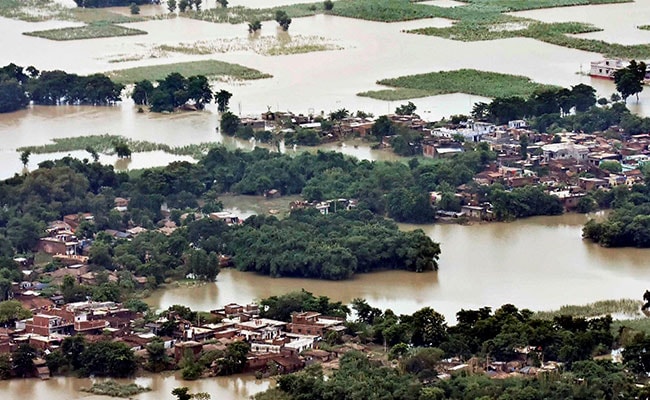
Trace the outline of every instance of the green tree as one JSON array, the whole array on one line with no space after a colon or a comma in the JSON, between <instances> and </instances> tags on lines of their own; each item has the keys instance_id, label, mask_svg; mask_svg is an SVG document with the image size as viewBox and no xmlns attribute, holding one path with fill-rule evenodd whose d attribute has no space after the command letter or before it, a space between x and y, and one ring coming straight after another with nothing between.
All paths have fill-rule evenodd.
<instances>
[{"instance_id":1,"label":"green tree","mask_svg":"<svg viewBox=\"0 0 650 400\"><path fill-rule=\"evenodd\" d=\"M135 3L131 3L130 6L130 13L133 15L138 15L140 12L140 7Z\"/></svg>"},{"instance_id":2,"label":"green tree","mask_svg":"<svg viewBox=\"0 0 650 400\"><path fill-rule=\"evenodd\" d=\"M228 109L228 104L232 95L233 94L223 89L221 89L221 90L215 93L215 100L217 104L218 111L222 113L224 113L229 110ZM257 22L259 23L259 27L261 28L261 22L260 24L258 20ZM250 31L250 26L249 29Z\"/></svg>"},{"instance_id":3,"label":"green tree","mask_svg":"<svg viewBox=\"0 0 650 400\"><path fill-rule=\"evenodd\" d=\"M596 95L596 90L592 87L588 85L583 84L579 84L572 87L570 94L571 100L573 104L578 112L584 112L594 105L595 105L597 100Z\"/></svg>"},{"instance_id":4,"label":"green tree","mask_svg":"<svg viewBox=\"0 0 650 400\"><path fill-rule=\"evenodd\" d=\"M636 94L638 102L638 95L643 89L643 84L646 73L646 64L643 62L637 62L633 59L626 68L617 70L614 74L614 83L615 81L617 91L621 94L623 100L626 101L627 97Z\"/></svg>"},{"instance_id":5,"label":"green tree","mask_svg":"<svg viewBox=\"0 0 650 400\"><path fill-rule=\"evenodd\" d=\"M167 0L167 8L170 13L174 13L175 12L177 7L177 3L176 0Z\"/></svg>"},{"instance_id":6,"label":"green tree","mask_svg":"<svg viewBox=\"0 0 650 400\"><path fill-rule=\"evenodd\" d=\"M287 14L285 11L281 10L277 10L275 15L275 19L276 21L285 32L289 29L289 25L291 24L292 20Z\"/></svg>"},{"instance_id":7,"label":"green tree","mask_svg":"<svg viewBox=\"0 0 650 400\"><path fill-rule=\"evenodd\" d=\"M222 132L227 135L232 136L236 133L239 127L240 121L239 117L232 113L227 111L221 115L220 126Z\"/></svg>"},{"instance_id":8,"label":"green tree","mask_svg":"<svg viewBox=\"0 0 650 400\"><path fill-rule=\"evenodd\" d=\"M149 100L154 89L153 84L148 80L143 80L136 83L135 84L132 94L132 98L135 104L140 105L149 105ZM173 2L175 8L175 0L169 0Z\"/></svg>"},{"instance_id":9,"label":"green tree","mask_svg":"<svg viewBox=\"0 0 650 400\"><path fill-rule=\"evenodd\" d=\"M22 216L21 218L13 218L8 222L5 233L6 237L16 250L20 253L26 253L32 251L36 246L44 229L44 225L31 215L27 214Z\"/></svg>"},{"instance_id":10,"label":"green tree","mask_svg":"<svg viewBox=\"0 0 650 400\"><path fill-rule=\"evenodd\" d=\"M95 163L99 161L99 155L95 149L94 150L91 146L87 146L89 147L86 147L86 152L88 152Z\"/></svg>"},{"instance_id":11,"label":"green tree","mask_svg":"<svg viewBox=\"0 0 650 400\"><path fill-rule=\"evenodd\" d=\"M600 163L599 165L599 169L607 171L611 173L617 174L622 172L622 167L620 163L616 161L609 161L605 160Z\"/></svg>"},{"instance_id":12,"label":"green tree","mask_svg":"<svg viewBox=\"0 0 650 400\"><path fill-rule=\"evenodd\" d=\"M209 104L213 98L213 94L208 80L206 76L200 75L195 76L188 77L187 93L189 98L194 101L197 108L201 110L204 108L205 104Z\"/></svg>"},{"instance_id":13,"label":"green tree","mask_svg":"<svg viewBox=\"0 0 650 400\"><path fill-rule=\"evenodd\" d=\"M25 90L21 84L14 79L3 79L2 73L0 75L0 113L12 112L24 108L29 104L29 100L26 95Z\"/></svg>"},{"instance_id":14,"label":"green tree","mask_svg":"<svg viewBox=\"0 0 650 400\"><path fill-rule=\"evenodd\" d=\"M410 101L406 104L403 104L397 107L395 111L395 114L400 115L413 115L417 107L411 102Z\"/></svg>"},{"instance_id":15,"label":"green tree","mask_svg":"<svg viewBox=\"0 0 650 400\"><path fill-rule=\"evenodd\" d=\"M73 370L79 370L83 365L82 355L86 347L86 341L84 336L78 334L73 336L67 337L62 341L61 347L61 351L64 357L71 366Z\"/></svg>"},{"instance_id":16,"label":"green tree","mask_svg":"<svg viewBox=\"0 0 650 400\"><path fill-rule=\"evenodd\" d=\"M210 282L215 280L219 272L219 261L217 256L213 253L209 254L203 249L197 249L195 250L189 250L185 255L185 263L187 270L196 276L196 278Z\"/></svg>"},{"instance_id":17,"label":"green tree","mask_svg":"<svg viewBox=\"0 0 650 400\"><path fill-rule=\"evenodd\" d=\"M146 345L146 348L148 356L148 360L146 366L147 370L154 372L158 372L162 371L166 369L169 363L169 359L166 353L163 341L158 338L156 338Z\"/></svg>"},{"instance_id":18,"label":"green tree","mask_svg":"<svg viewBox=\"0 0 650 400\"><path fill-rule=\"evenodd\" d=\"M242 372L246 365L247 355L250 350L250 345L245 342L238 341L227 345L226 353L222 359L218 360L219 368L219 375L230 375Z\"/></svg>"},{"instance_id":19,"label":"green tree","mask_svg":"<svg viewBox=\"0 0 650 400\"><path fill-rule=\"evenodd\" d=\"M118 342L100 341L102 342L91 343L87 345L81 356L83 368L83 372L87 375L118 377L126 377L131 375L135 372L137 365L134 354L128 345L122 342Z\"/></svg>"},{"instance_id":20,"label":"green tree","mask_svg":"<svg viewBox=\"0 0 650 400\"><path fill-rule=\"evenodd\" d=\"M186 12L187 9L190 5L191 4L189 0L179 0L178 5L179 11L182 13Z\"/></svg>"},{"instance_id":21,"label":"green tree","mask_svg":"<svg viewBox=\"0 0 650 400\"><path fill-rule=\"evenodd\" d=\"M0 379L5 380L10 378L13 372L13 368L11 360L10 354L6 353L0 353Z\"/></svg>"},{"instance_id":22,"label":"green tree","mask_svg":"<svg viewBox=\"0 0 650 400\"><path fill-rule=\"evenodd\" d=\"M117 155L119 159L126 158L130 158L131 156L131 151L127 143L123 142L119 142L114 146L114 150Z\"/></svg>"},{"instance_id":23,"label":"green tree","mask_svg":"<svg viewBox=\"0 0 650 400\"><path fill-rule=\"evenodd\" d=\"M19 301L15 300L0 301L0 324L5 324L8 322L29 318L32 314L29 310L25 309Z\"/></svg>"},{"instance_id":24,"label":"green tree","mask_svg":"<svg viewBox=\"0 0 650 400\"><path fill-rule=\"evenodd\" d=\"M382 143L384 137L393 135L397 132L394 124L388 117L384 115L379 117L374 123L371 129L371 133Z\"/></svg>"},{"instance_id":25,"label":"green tree","mask_svg":"<svg viewBox=\"0 0 650 400\"><path fill-rule=\"evenodd\" d=\"M26 167L29 162L29 159L31 155L31 151L29 150L25 150L21 153L20 158L20 159L24 167Z\"/></svg>"},{"instance_id":26,"label":"green tree","mask_svg":"<svg viewBox=\"0 0 650 400\"><path fill-rule=\"evenodd\" d=\"M192 396L189 392L189 388L187 387L177 387L172 390L172 395L176 396L177 400L191 400Z\"/></svg>"},{"instance_id":27,"label":"green tree","mask_svg":"<svg viewBox=\"0 0 650 400\"><path fill-rule=\"evenodd\" d=\"M249 33L254 33L258 31L262 28L262 24L259 20L255 20L253 21L248 23L248 29Z\"/></svg>"},{"instance_id":28,"label":"green tree","mask_svg":"<svg viewBox=\"0 0 650 400\"><path fill-rule=\"evenodd\" d=\"M334 7L334 2L331 0L325 0L323 4L324 10L329 11L331 11Z\"/></svg>"},{"instance_id":29,"label":"green tree","mask_svg":"<svg viewBox=\"0 0 650 400\"><path fill-rule=\"evenodd\" d=\"M12 354L13 368L14 372L17 376L22 377L30 376L34 371L34 365L33 361L37 354L35 349L28 344L21 344Z\"/></svg>"},{"instance_id":30,"label":"green tree","mask_svg":"<svg viewBox=\"0 0 650 400\"><path fill-rule=\"evenodd\" d=\"M413 332L411 340L415 346L432 347L439 346L445 339L447 335L447 328L444 316L429 307L422 308L424 309L416 311L408 322L411 326Z\"/></svg>"}]
</instances>

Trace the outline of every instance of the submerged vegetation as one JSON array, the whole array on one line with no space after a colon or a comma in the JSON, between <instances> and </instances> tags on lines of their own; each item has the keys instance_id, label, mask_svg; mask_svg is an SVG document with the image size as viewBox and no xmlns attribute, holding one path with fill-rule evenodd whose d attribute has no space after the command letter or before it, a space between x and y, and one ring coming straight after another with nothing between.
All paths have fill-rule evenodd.
<instances>
[{"instance_id":1,"label":"submerged vegetation","mask_svg":"<svg viewBox=\"0 0 650 400\"><path fill-rule=\"evenodd\" d=\"M221 53L226 53L234 51L252 51L258 54L271 56L280 55L296 54L339 49L342 48L332 43L322 36L312 36L292 35L290 40L271 36L263 36L250 40L242 38L225 38L206 41L186 42L175 44L165 44L156 46L151 49L152 57L156 57L170 53L175 53L197 55L203 55Z\"/></svg>"},{"instance_id":2,"label":"submerged vegetation","mask_svg":"<svg viewBox=\"0 0 650 400\"><path fill-rule=\"evenodd\" d=\"M267 21L274 20L278 11L284 11L289 18L296 18L314 15L323 10L322 4L306 3L302 4L294 4L277 7L261 9L253 9L240 6L234 7L219 7L197 11L189 11L183 15L191 18L218 23L227 23L236 24L247 23L251 21Z\"/></svg>"},{"instance_id":3,"label":"submerged vegetation","mask_svg":"<svg viewBox=\"0 0 650 400\"><path fill-rule=\"evenodd\" d=\"M273 76L244 66L215 60L203 60L201 61L185 62L169 64L147 66L111 71L106 74L115 81L122 83L131 83L146 80L162 80L170 74L177 72L184 76L190 76L203 75L210 78L223 77L231 77L235 79L250 80L269 78Z\"/></svg>"},{"instance_id":4,"label":"submerged vegetation","mask_svg":"<svg viewBox=\"0 0 650 400\"><path fill-rule=\"evenodd\" d=\"M541 311L536 313L536 317L542 319L549 320L562 315L570 315L574 317L590 318L602 316L610 314L622 314L628 316L640 316L642 301L631 299L621 299L617 300L605 300L583 305L566 305L557 310L549 311Z\"/></svg>"},{"instance_id":5,"label":"submerged vegetation","mask_svg":"<svg viewBox=\"0 0 650 400\"><path fill-rule=\"evenodd\" d=\"M25 35L39 37L47 39L60 41L71 40L126 36L143 35L148 33L141 30L130 28L120 26L105 22L100 22L78 27L72 27L30 32L24 33Z\"/></svg>"},{"instance_id":6,"label":"submerged vegetation","mask_svg":"<svg viewBox=\"0 0 650 400\"><path fill-rule=\"evenodd\" d=\"M527 97L538 90L556 88L552 86L532 82L528 77L469 69L453 70L406 76L390 79L384 79L377 82L379 84L396 88L396 90L387 90L363 92L357 95L383 100L401 100L411 98L438 95L458 92L487 97L505 97L516 96Z\"/></svg>"},{"instance_id":7,"label":"submerged vegetation","mask_svg":"<svg viewBox=\"0 0 650 400\"><path fill-rule=\"evenodd\" d=\"M174 147L164 144L156 143L145 141L137 141L117 135L103 134L105 135L93 135L69 138L52 138L53 143L37 146L27 146L17 149L18 153L27 151L33 154L59 153L85 150L90 148L99 153L108 154L114 154L116 144L123 143L127 145L131 152L142 152L163 151L170 154L190 156L196 159L200 159L214 144L207 143L193 144L184 146Z\"/></svg>"},{"instance_id":8,"label":"submerged vegetation","mask_svg":"<svg viewBox=\"0 0 650 400\"><path fill-rule=\"evenodd\" d=\"M81 391L91 393L96 395L116 397L127 398L144 392L151 391L151 388L138 385L134 383L121 384L113 380L106 380L108 381L94 383L90 388L82 388Z\"/></svg>"}]
</instances>

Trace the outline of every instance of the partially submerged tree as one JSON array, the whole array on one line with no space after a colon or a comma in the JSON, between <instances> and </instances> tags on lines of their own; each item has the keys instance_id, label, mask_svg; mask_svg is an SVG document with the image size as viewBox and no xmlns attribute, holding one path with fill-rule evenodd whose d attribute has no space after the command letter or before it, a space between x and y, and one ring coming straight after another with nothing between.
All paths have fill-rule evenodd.
<instances>
[{"instance_id":1,"label":"partially submerged tree","mask_svg":"<svg viewBox=\"0 0 650 400\"><path fill-rule=\"evenodd\" d=\"M229 92L225 90L221 89L221 90L215 93L215 100L217 104L218 111L222 113L226 112L228 110L228 106L230 98L232 97L232 93Z\"/></svg>"},{"instance_id":2,"label":"partially submerged tree","mask_svg":"<svg viewBox=\"0 0 650 400\"><path fill-rule=\"evenodd\" d=\"M646 64L643 62L637 62L633 59L627 67L619 70L614 73L614 79L617 91L621 94L623 100L626 101L627 97L635 94L638 102L638 95L643 89L643 83L646 73Z\"/></svg>"},{"instance_id":3,"label":"partially submerged tree","mask_svg":"<svg viewBox=\"0 0 650 400\"><path fill-rule=\"evenodd\" d=\"M25 150L21 153L20 158L20 159L24 167L26 167L29 162L29 159L31 155L31 151L29 150Z\"/></svg>"},{"instance_id":4,"label":"partially submerged tree","mask_svg":"<svg viewBox=\"0 0 650 400\"><path fill-rule=\"evenodd\" d=\"M283 30L286 31L289 29L289 25L291 24L292 20L287 14L285 11L281 10L277 10L276 12L275 19Z\"/></svg>"},{"instance_id":5,"label":"partially submerged tree","mask_svg":"<svg viewBox=\"0 0 650 400\"><path fill-rule=\"evenodd\" d=\"M260 21L258 20L254 20L256 21L250 22L248 24L248 29L249 33L254 33L258 31L262 28L262 25Z\"/></svg>"}]
</instances>

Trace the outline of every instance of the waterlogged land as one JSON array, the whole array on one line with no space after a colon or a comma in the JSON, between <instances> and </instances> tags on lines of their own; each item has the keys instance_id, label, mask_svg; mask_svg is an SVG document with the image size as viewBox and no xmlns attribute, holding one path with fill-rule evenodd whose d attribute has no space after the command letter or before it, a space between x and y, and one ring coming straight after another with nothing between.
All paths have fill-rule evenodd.
<instances>
[{"instance_id":1,"label":"waterlogged land","mask_svg":"<svg viewBox=\"0 0 650 400\"><path fill-rule=\"evenodd\" d=\"M17 151L22 152L26 151L35 154L42 154L61 153L92 149L98 153L106 154L110 155L114 154L116 144L123 143L127 144L130 150L135 153L161 151L170 154L188 156L199 159L206 154L209 149L216 144L207 143L193 144L184 146L174 147L165 144L134 140L116 135L105 134L71 138L55 138L51 140L55 143L37 146L27 146L18 148Z\"/></svg>"},{"instance_id":2,"label":"waterlogged land","mask_svg":"<svg viewBox=\"0 0 650 400\"><path fill-rule=\"evenodd\" d=\"M172 53L191 55L203 55L218 54L241 51L250 51L260 55L271 56L295 54L342 49L343 48L322 36L280 35L273 36L252 35L247 38L223 38L212 40L203 40L192 42L182 42L175 44L168 44L156 45L146 50L144 54L140 51L131 55L121 55L129 60L164 57Z\"/></svg>"},{"instance_id":3,"label":"waterlogged land","mask_svg":"<svg viewBox=\"0 0 650 400\"><path fill-rule=\"evenodd\" d=\"M184 76L188 76L203 75L210 78L228 77L240 80L251 80L269 78L273 76L254 69L235 64L214 60L204 60L200 61L178 63L139 67L111 71L106 74L114 81L120 83L133 83L144 80L161 80L173 72L177 72Z\"/></svg>"},{"instance_id":4,"label":"waterlogged land","mask_svg":"<svg viewBox=\"0 0 650 400\"><path fill-rule=\"evenodd\" d=\"M551 86L535 83L527 77L468 69L454 71L446 71L406 76L390 79L384 79L377 82L377 84L391 87L395 89L362 92L357 95L383 100L401 100L413 98L460 92L475 95L489 97L505 97L514 96L529 97L535 90L551 88Z\"/></svg>"},{"instance_id":5,"label":"waterlogged land","mask_svg":"<svg viewBox=\"0 0 650 400\"><path fill-rule=\"evenodd\" d=\"M144 35L148 33L145 31L116 25L106 22L98 22L78 27L70 27L39 31L26 32L25 35L60 41L90 39L96 38L115 37L125 36Z\"/></svg>"},{"instance_id":6,"label":"waterlogged land","mask_svg":"<svg viewBox=\"0 0 650 400\"><path fill-rule=\"evenodd\" d=\"M605 300L583 305L564 305L557 310L549 311L540 311L535 314L537 318L549 320L562 315L571 315L577 317L592 318L607 315L618 315L627 318L634 318L645 317L641 310L643 302L639 300L627 299L621 299L619 300Z\"/></svg>"}]
</instances>

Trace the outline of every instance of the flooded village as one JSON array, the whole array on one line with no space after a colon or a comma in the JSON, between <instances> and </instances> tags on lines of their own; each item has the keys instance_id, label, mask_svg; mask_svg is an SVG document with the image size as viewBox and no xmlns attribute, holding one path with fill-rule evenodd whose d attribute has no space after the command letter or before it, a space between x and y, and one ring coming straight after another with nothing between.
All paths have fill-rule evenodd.
<instances>
[{"instance_id":1,"label":"flooded village","mask_svg":"<svg viewBox=\"0 0 650 400\"><path fill-rule=\"evenodd\" d=\"M438 0L408 3L412 18L369 17L383 10L357 0L366 17L355 16L355 0L329 2L313 1L297 6L291 0L189 2L189 12L174 11L169 4L140 4L139 16L126 6L92 10L98 15L65 14L77 6L68 0L54 0L12 17L0 3L0 32L6 39L0 65L12 63L85 75L215 60L258 71L263 78L247 80L220 75L210 77L211 88L232 91L229 111L238 117L238 131L225 133L221 123L224 113L208 102L202 111L144 112L130 99L134 82L128 82L121 101L109 106L32 104L22 110L0 114L0 174L6 181L0 192L7 204L0 214L3 239L0 279L0 368L0 393L9 398L109 398L84 392L112 375L119 386L135 383L151 390L131 395L140 400L176 398L171 391L180 387L217 398L292 399L291 390L336 392L327 385L352 388L351 381L394 384L394 398L459 399L470 396L464 382L487 388L545 381L557 394L567 387L597 390L596 366L630 384L623 389L641 399L647 389L643 364L630 363L631 351L641 351L649 334L640 299L650 280L647 248L610 246L585 238L584 226L624 214L617 208L642 210L650 158L650 132L629 120L650 116L650 91L646 88L623 101L610 78L650 42L650 4L640 1L582 5L561 1L563 7L546 8L494 5L486 8L497 25L487 27L471 13L484 8L473 1ZM559 123L539 129L539 118L520 117L488 121L475 107L486 106L497 96L386 86L380 80L462 68L529 77L535 83L570 89L584 84L594 88L595 110L627 109L626 120L602 129L566 129ZM348 247L361 259L398 259L366 245L374 240L368 229L391 245L406 239L383 237L390 229L440 245L435 270L417 273L387 262L382 270L360 269L346 279L325 279L239 268L246 259L225 241L248 228L250 253L266 247L269 257L286 249L288 239L266 234L294 215L295 229L312 223L325 231L330 219L356 218L367 225L344 232L330 231L316 248L308 233L290 243L294 254L283 258L285 265L310 265L320 252L331 251L330 270L349 264ZM463 156L482 153L480 170L446 169L446 175L461 174L463 185L438 177L426 186L426 208L434 216L424 224L397 218L384 223L369 216L368 199L336 193L348 179L362 181L378 163L408 172L381 177L397 187L421 166L440 168ZM96 134L175 147L223 145L211 161L160 150L137 151L128 157L85 149L25 154L23 149L67 138L82 140ZM508 214L507 207L543 207L532 200L498 199L491 191L511 192L534 188L559 209L535 216ZM271 183L246 181L257 189L239 190L247 162L230 158L251 152L262 155ZM128 34L80 40L52 40L41 36L102 25L107 17L112 28ZM287 30L264 14L261 31L252 31L246 8L288 7L293 18ZM587 315L542 314L569 304L600 304L610 301L616 305ZM318 173L335 183L310 192L286 189L291 183L303 186ZM358 158L354 179L340 178L352 168L327 152ZM590 49L581 41L601 42L631 56L615 57L596 45ZM388 202L390 188L378 194L369 186L356 191ZM540 31L557 26L570 45ZM296 308L287 298L305 295L315 296ZM307 161L298 168L285 163L284 155ZM633 216L638 232L648 224L641 214ZM387 0L387 14L406 6ZM372 212L387 220L385 209L373 203ZM405 247L395 252L416 258L413 249ZM288 312L270 317L275 303ZM273 270L278 261L257 256ZM13 215L25 215L23 226L12 221ZM331 156L327 169L313 165ZM333 241L349 233L345 247ZM558 120L577 113L561 109ZM379 131L377 121L389 123L390 129ZM644 244L642 235L624 237Z\"/></svg>"}]
</instances>

